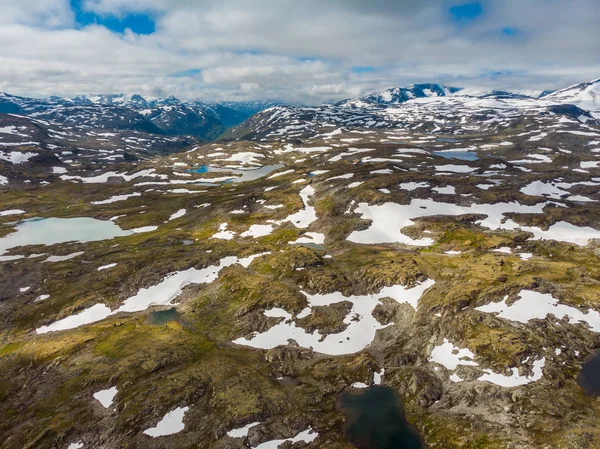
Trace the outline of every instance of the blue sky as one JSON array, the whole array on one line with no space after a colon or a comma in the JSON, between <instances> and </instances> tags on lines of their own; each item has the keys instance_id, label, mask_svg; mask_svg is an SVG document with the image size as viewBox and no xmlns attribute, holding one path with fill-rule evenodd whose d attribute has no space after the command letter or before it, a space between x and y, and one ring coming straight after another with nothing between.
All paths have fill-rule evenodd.
<instances>
[{"instance_id":1,"label":"blue sky","mask_svg":"<svg viewBox=\"0 0 600 449\"><path fill-rule=\"evenodd\" d=\"M156 32L156 21L152 14L145 12L130 13L122 15L104 14L100 14L87 10L84 5L84 0L70 0L70 7L74 13L75 27L84 27L93 24L103 26L112 31L118 33L123 33L127 29L131 30L133 33L147 35Z\"/></svg>"},{"instance_id":2,"label":"blue sky","mask_svg":"<svg viewBox=\"0 0 600 449\"><path fill-rule=\"evenodd\" d=\"M0 16L0 91L30 95L74 95L94 92L109 93L135 93L209 99L258 99L271 98L310 103L347 98L419 82L436 82L470 88L533 91L552 89L600 77L600 53L596 47L600 37L600 0L426 0L302 0L202 0L48 0L7 2Z\"/></svg>"},{"instance_id":3,"label":"blue sky","mask_svg":"<svg viewBox=\"0 0 600 449\"><path fill-rule=\"evenodd\" d=\"M475 20L480 17L483 13L483 8L480 2L471 2L469 3L459 4L453 5L449 8L449 12L453 20L458 23L467 23Z\"/></svg>"}]
</instances>

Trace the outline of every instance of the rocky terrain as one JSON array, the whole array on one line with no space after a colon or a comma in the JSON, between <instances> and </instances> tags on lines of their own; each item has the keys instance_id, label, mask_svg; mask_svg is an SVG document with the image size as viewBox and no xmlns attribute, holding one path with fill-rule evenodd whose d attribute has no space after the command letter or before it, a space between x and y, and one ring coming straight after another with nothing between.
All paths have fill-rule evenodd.
<instances>
[{"instance_id":1,"label":"rocky terrain","mask_svg":"<svg viewBox=\"0 0 600 449\"><path fill-rule=\"evenodd\" d=\"M205 448L352 448L341 398L378 384L392 388L401 398L405 416L428 448L565 449L600 447L600 402L576 383L584 362L600 348L600 114L595 102L599 81L536 98L497 92L475 94L446 88L418 87L419 94L407 99L410 89L319 107L273 107L258 113L211 144L143 129L101 132L94 124L58 122L40 116L0 114L0 428L1 448Z\"/></svg>"}]
</instances>

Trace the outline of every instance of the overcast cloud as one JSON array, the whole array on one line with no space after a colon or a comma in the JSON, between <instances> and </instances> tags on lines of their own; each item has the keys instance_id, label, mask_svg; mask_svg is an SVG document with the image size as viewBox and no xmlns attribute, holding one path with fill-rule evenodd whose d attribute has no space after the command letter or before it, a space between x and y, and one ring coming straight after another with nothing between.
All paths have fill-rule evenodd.
<instances>
[{"instance_id":1,"label":"overcast cloud","mask_svg":"<svg viewBox=\"0 0 600 449\"><path fill-rule=\"evenodd\" d=\"M35 96L58 95L70 96L85 93L139 93L147 95L171 95L208 100L279 99L307 104L358 96L416 82L438 82L455 86L530 91L556 88L600 77L600 0L483 0L479 1L413 0L29 0L0 0L0 90L15 94Z\"/></svg>"}]
</instances>

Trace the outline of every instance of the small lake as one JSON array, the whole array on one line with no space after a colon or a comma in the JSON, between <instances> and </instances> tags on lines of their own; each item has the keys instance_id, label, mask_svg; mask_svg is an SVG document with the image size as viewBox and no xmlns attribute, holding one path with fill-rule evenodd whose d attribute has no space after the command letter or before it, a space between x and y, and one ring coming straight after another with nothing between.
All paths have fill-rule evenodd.
<instances>
[{"instance_id":1,"label":"small lake","mask_svg":"<svg viewBox=\"0 0 600 449\"><path fill-rule=\"evenodd\" d=\"M458 151L449 150L445 151L433 151L432 154L448 159L455 159L469 161L473 161L479 159L478 155L474 152L466 151Z\"/></svg>"},{"instance_id":2,"label":"small lake","mask_svg":"<svg viewBox=\"0 0 600 449\"><path fill-rule=\"evenodd\" d=\"M0 255L15 247L29 245L50 245L69 242L87 242L103 240L121 236L132 235L132 231L123 230L113 222L84 217L66 219L58 218L36 218L19 222L16 226L16 231L11 233L0 239Z\"/></svg>"},{"instance_id":3,"label":"small lake","mask_svg":"<svg viewBox=\"0 0 600 449\"><path fill-rule=\"evenodd\" d=\"M356 392L342 394L341 406L346 418L345 430L347 438L359 449L423 449L422 439L415 429L406 421L400 399L392 388L380 386L376 386Z\"/></svg>"},{"instance_id":4,"label":"small lake","mask_svg":"<svg viewBox=\"0 0 600 449\"><path fill-rule=\"evenodd\" d=\"M266 165L259 168L239 169L226 168L204 165L196 169L189 170L190 172L199 173L229 173L233 175L230 179L224 182L240 183L255 180L265 176L274 171L284 167L283 163L282 164ZM209 182L208 178L206 182Z\"/></svg>"},{"instance_id":5,"label":"small lake","mask_svg":"<svg viewBox=\"0 0 600 449\"><path fill-rule=\"evenodd\" d=\"M170 322L178 322L185 326L186 324L182 316L174 307L170 309L150 312L147 317L148 324L162 326Z\"/></svg>"},{"instance_id":6,"label":"small lake","mask_svg":"<svg viewBox=\"0 0 600 449\"><path fill-rule=\"evenodd\" d=\"M576 380L578 385L584 390L587 395L596 397L600 396L600 351L599 351L586 359Z\"/></svg>"},{"instance_id":7,"label":"small lake","mask_svg":"<svg viewBox=\"0 0 600 449\"><path fill-rule=\"evenodd\" d=\"M322 251L326 251L326 247L322 244L312 243L299 243L296 245L304 246L313 249Z\"/></svg>"},{"instance_id":8,"label":"small lake","mask_svg":"<svg viewBox=\"0 0 600 449\"><path fill-rule=\"evenodd\" d=\"M457 139L451 138L447 138L439 137L435 140L438 142L455 143L457 142Z\"/></svg>"}]
</instances>

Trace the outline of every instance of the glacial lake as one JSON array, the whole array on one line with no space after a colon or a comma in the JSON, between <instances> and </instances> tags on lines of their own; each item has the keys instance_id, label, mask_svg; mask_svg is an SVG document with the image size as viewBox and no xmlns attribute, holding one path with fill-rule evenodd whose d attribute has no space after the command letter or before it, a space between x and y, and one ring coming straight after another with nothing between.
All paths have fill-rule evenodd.
<instances>
[{"instance_id":1,"label":"glacial lake","mask_svg":"<svg viewBox=\"0 0 600 449\"><path fill-rule=\"evenodd\" d=\"M226 168L204 165L198 168L190 170L190 172L199 173L229 173L233 175L230 180L224 181L227 183L240 183L255 180L265 176L274 171L284 167L283 163L282 164L266 165L259 168L239 169Z\"/></svg>"},{"instance_id":2,"label":"glacial lake","mask_svg":"<svg viewBox=\"0 0 600 449\"><path fill-rule=\"evenodd\" d=\"M59 218L36 218L17 222L16 231L0 238L0 256L12 248L29 245L50 245L68 242L87 242L104 240L116 237L131 235L133 231L123 230L113 222L84 217L63 219Z\"/></svg>"},{"instance_id":3,"label":"glacial lake","mask_svg":"<svg viewBox=\"0 0 600 449\"><path fill-rule=\"evenodd\" d=\"M153 325L162 326L170 322L177 322L185 326L186 324L181 314L174 308L169 308L171 309L150 312L147 316L147 323Z\"/></svg>"},{"instance_id":4,"label":"glacial lake","mask_svg":"<svg viewBox=\"0 0 600 449\"><path fill-rule=\"evenodd\" d=\"M392 388L381 386L375 386L355 392L342 394L341 407L346 417L345 430L346 436L358 449L423 449L422 439L418 433L405 419L400 398Z\"/></svg>"},{"instance_id":5,"label":"glacial lake","mask_svg":"<svg viewBox=\"0 0 600 449\"><path fill-rule=\"evenodd\" d=\"M479 159L478 155L474 152L466 151L454 151L451 150L447 151L433 151L432 154L448 159L455 159L469 161L473 161Z\"/></svg>"},{"instance_id":6,"label":"glacial lake","mask_svg":"<svg viewBox=\"0 0 600 449\"><path fill-rule=\"evenodd\" d=\"M600 350L586 359L576 380L578 385L582 388L587 395L596 397L600 396Z\"/></svg>"}]
</instances>

